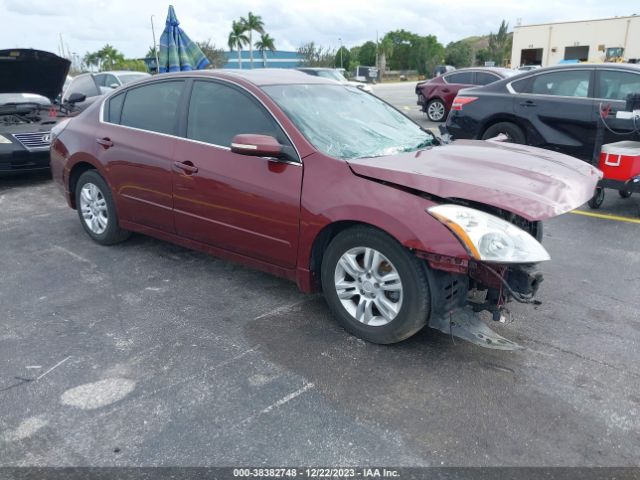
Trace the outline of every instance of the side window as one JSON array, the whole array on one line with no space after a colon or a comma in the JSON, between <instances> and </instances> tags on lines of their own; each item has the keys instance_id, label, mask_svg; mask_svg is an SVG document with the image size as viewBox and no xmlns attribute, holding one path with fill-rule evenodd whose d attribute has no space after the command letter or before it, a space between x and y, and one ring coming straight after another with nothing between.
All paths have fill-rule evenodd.
<instances>
[{"instance_id":1,"label":"side window","mask_svg":"<svg viewBox=\"0 0 640 480\"><path fill-rule=\"evenodd\" d=\"M106 75L104 74L96 74L94 76L96 84L100 87L101 86L106 86Z\"/></svg>"},{"instance_id":2,"label":"side window","mask_svg":"<svg viewBox=\"0 0 640 480\"><path fill-rule=\"evenodd\" d=\"M122 109L126 93L127 92L123 92L110 98L108 102L108 108L106 117L105 121L112 123L119 124L121 117Z\"/></svg>"},{"instance_id":3,"label":"side window","mask_svg":"<svg viewBox=\"0 0 640 480\"><path fill-rule=\"evenodd\" d=\"M101 93L95 83L94 78L90 75L86 75L82 76L78 76L72 81L66 94L66 99L73 93L77 93L84 94L87 98L95 96L102 94Z\"/></svg>"},{"instance_id":4,"label":"side window","mask_svg":"<svg viewBox=\"0 0 640 480\"><path fill-rule=\"evenodd\" d=\"M602 70L599 73L599 79L598 90L596 93L596 98L615 100L626 100L627 96L632 93L640 93L640 74L622 71Z\"/></svg>"},{"instance_id":5,"label":"side window","mask_svg":"<svg viewBox=\"0 0 640 480\"><path fill-rule=\"evenodd\" d=\"M273 136L284 145L289 143L282 131L271 116L264 109L261 105L246 94L234 88L219 83L195 81L191 96L187 124L187 138L225 147L230 146L232 138L238 134L260 134Z\"/></svg>"},{"instance_id":6,"label":"side window","mask_svg":"<svg viewBox=\"0 0 640 480\"><path fill-rule=\"evenodd\" d=\"M104 86L109 88L113 88L112 85L120 86L120 83L114 75L109 74L105 76Z\"/></svg>"},{"instance_id":7,"label":"side window","mask_svg":"<svg viewBox=\"0 0 640 480\"><path fill-rule=\"evenodd\" d=\"M447 75L446 74L444 78L447 83L454 84L465 84L472 85L472 80L473 72L458 72L456 73L452 73Z\"/></svg>"},{"instance_id":8,"label":"side window","mask_svg":"<svg viewBox=\"0 0 640 480\"><path fill-rule=\"evenodd\" d=\"M532 78L529 77L510 83L512 89L517 93L530 93L529 89L528 88L531 82L531 79Z\"/></svg>"},{"instance_id":9,"label":"side window","mask_svg":"<svg viewBox=\"0 0 640 480\"><path fill-rule=\"evenodd\" d=\"M128 90L122 108L120 124L126 126L167 134L175 134L176 117L183 88L184 81L168 81L152 83Z\"/></svg>"},{"instance_id":10,"label":"side window","mask_svg":"<svg viewBox=\"0 0 640 480\"><path fill-rule=\"evenodd\" d=\"M485 72L476 72L475 83L473 84L478 85L486 85L494 82L500 79L500 77L494 74Z\"/></svg>"},{"instance_id":11,"label":"side window","mask_svg":"<svg viewBox=\"0 0 640 480\"><path fill-rule=\"evenodd\" d=\"M591 74L591 70L566 70L537 75L532 78L530 93L537 94L576 97L587 97L589 92L589 86Z\"/></svg>"}]
</instances>

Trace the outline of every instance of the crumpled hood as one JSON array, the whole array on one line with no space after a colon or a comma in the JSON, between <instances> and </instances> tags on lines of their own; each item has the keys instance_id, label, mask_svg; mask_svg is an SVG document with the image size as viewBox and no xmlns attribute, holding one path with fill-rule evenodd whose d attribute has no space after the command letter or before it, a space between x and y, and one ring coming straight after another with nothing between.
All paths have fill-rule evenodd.
<instances>
[{"instance_id":1,"label":"crumpled hood","mask_svg":"<svg viewBox=\"0 0 640 480\"><path fill-rule=\"evenodd\" d=\"M44 96L52 100L56 98L62 89L71 64L68 60L49 52L30 49L11 49L7 50L0 50L0 93L31 93Z\"/></svg>"},{"instance_id":2,"label":"crumpled hood","mask_svg":"<svg viewBox=\"0 0 640 480\"><path fill-rule=\"evenodd\" d=\"M408 187L443 198L459 198L494 206L519 215L531 221L544 220L572 210L587 202L593 195L595 187L602 174L599 170L587 163L566 155L533 147L493 141L459 140L450 144L419 151L379 157L348 160L352 171L361 176L384 181Z\"/></svg>"}]
</instances>

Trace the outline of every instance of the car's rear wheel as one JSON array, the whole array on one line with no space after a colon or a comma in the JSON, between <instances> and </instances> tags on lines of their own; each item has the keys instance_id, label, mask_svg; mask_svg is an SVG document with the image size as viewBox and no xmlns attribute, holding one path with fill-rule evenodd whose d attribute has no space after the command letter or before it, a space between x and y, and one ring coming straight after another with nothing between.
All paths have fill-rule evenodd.
<instances>
[{"instance_id":1,"label":"car's rear wheel","mask_svg":"<svg viewBox=\"0 0 640 480\"><path fill-rule=\"evenodd\" d=\"M482 137L483 140L494 138L501 134L505 135L509 143L525 144L526 140L525 135L521 128L510 122L499 122L487 128Z\"/></svg>"},{"instance_id":2,"label":"car's rear wheel","mask_svg":"<svg viewBox=\"0 0 640 480\"><path fill-rule=\"evenodd\" d=\"M348 229L337 235L329 245L323 257L321 269L321 281L326 300L333 314L341 325L351 333L372 343L389 344L404 340L423 328L428 318L430 297L426 266L387 234L371 227L360 226Z\"/></svg>"},{"instance_id":3,"label":"car's rear wheel","mask_svg":"<svg viewBox=\"0 0 640 480\"><path fill-rule=\"evenodd\" d=\"M117 215L112 196L107 184L100 174L95 170L88 170L79 177L75 188L76 206L81 223L84 229L91 238L98 243L105 245L109 245L123 241L129 237L131 233L119 227Z\"/></svg>"},{"instance_id":4,"label":"car's rear wheel","mask_svg":"<svg viewBox=\"0 0 640 480\"><path fill-rule=\"evenodd\" d=\"M429 101L426 108L427 117L428 117L430 121L439 122L443 120L446 116L446 108L444 104L440 99L434 99Z\"/></svg>"}]
</instances>

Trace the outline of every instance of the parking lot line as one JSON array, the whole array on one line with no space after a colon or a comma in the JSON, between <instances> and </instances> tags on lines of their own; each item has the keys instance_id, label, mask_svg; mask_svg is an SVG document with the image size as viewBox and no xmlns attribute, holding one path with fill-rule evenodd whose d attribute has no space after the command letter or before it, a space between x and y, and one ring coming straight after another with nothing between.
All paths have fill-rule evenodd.
<instances>
[{"instance_id":1,"label":"parking lot line","mask_svg":"<svg viewBox=\"0 0 640 480\"><path fill-rule=\"evenodd\" d=\"M598 213L584 211L582 210L574 210L570 212L571 213L591 217L630 223L640 224L640 218L635 218Z\"/></svg>"}]
</instances>

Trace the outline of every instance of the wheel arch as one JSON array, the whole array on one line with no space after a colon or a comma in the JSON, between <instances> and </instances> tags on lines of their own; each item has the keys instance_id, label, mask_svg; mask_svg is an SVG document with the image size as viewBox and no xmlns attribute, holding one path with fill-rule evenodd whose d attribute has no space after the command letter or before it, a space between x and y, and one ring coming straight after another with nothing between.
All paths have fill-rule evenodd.
<instances>
[{"instance_id":1,"label":"wheel arch","mask_svg":"<svg viewBox=\"0 0 640 480\"><path fill-rule=\"evenodd\" d=\"M527 125L514 115L503 113L491 117L484 122L478 130L478 135L477 139L482 139L485 133L489 128L498 123L511 123L515 125L522 130L525 137L525 142L527 142L529 138L529 134L528 130Z\"/></svg>"},{"instance_id":2,"label":"wheel arch","mask_svg":"<svg viewBox=\"0 0 640 480\"><path fill-rule=\"evenodd\" d=\"M75 191L78 180L83 173L89 170L97 170L105 180L108 183L105 177L102 173L97 165L85 158L78 158L69 169L67 184L67 190L69 193L71 208L77 208L75 198Z\"/></svg>"}]
</instances>

